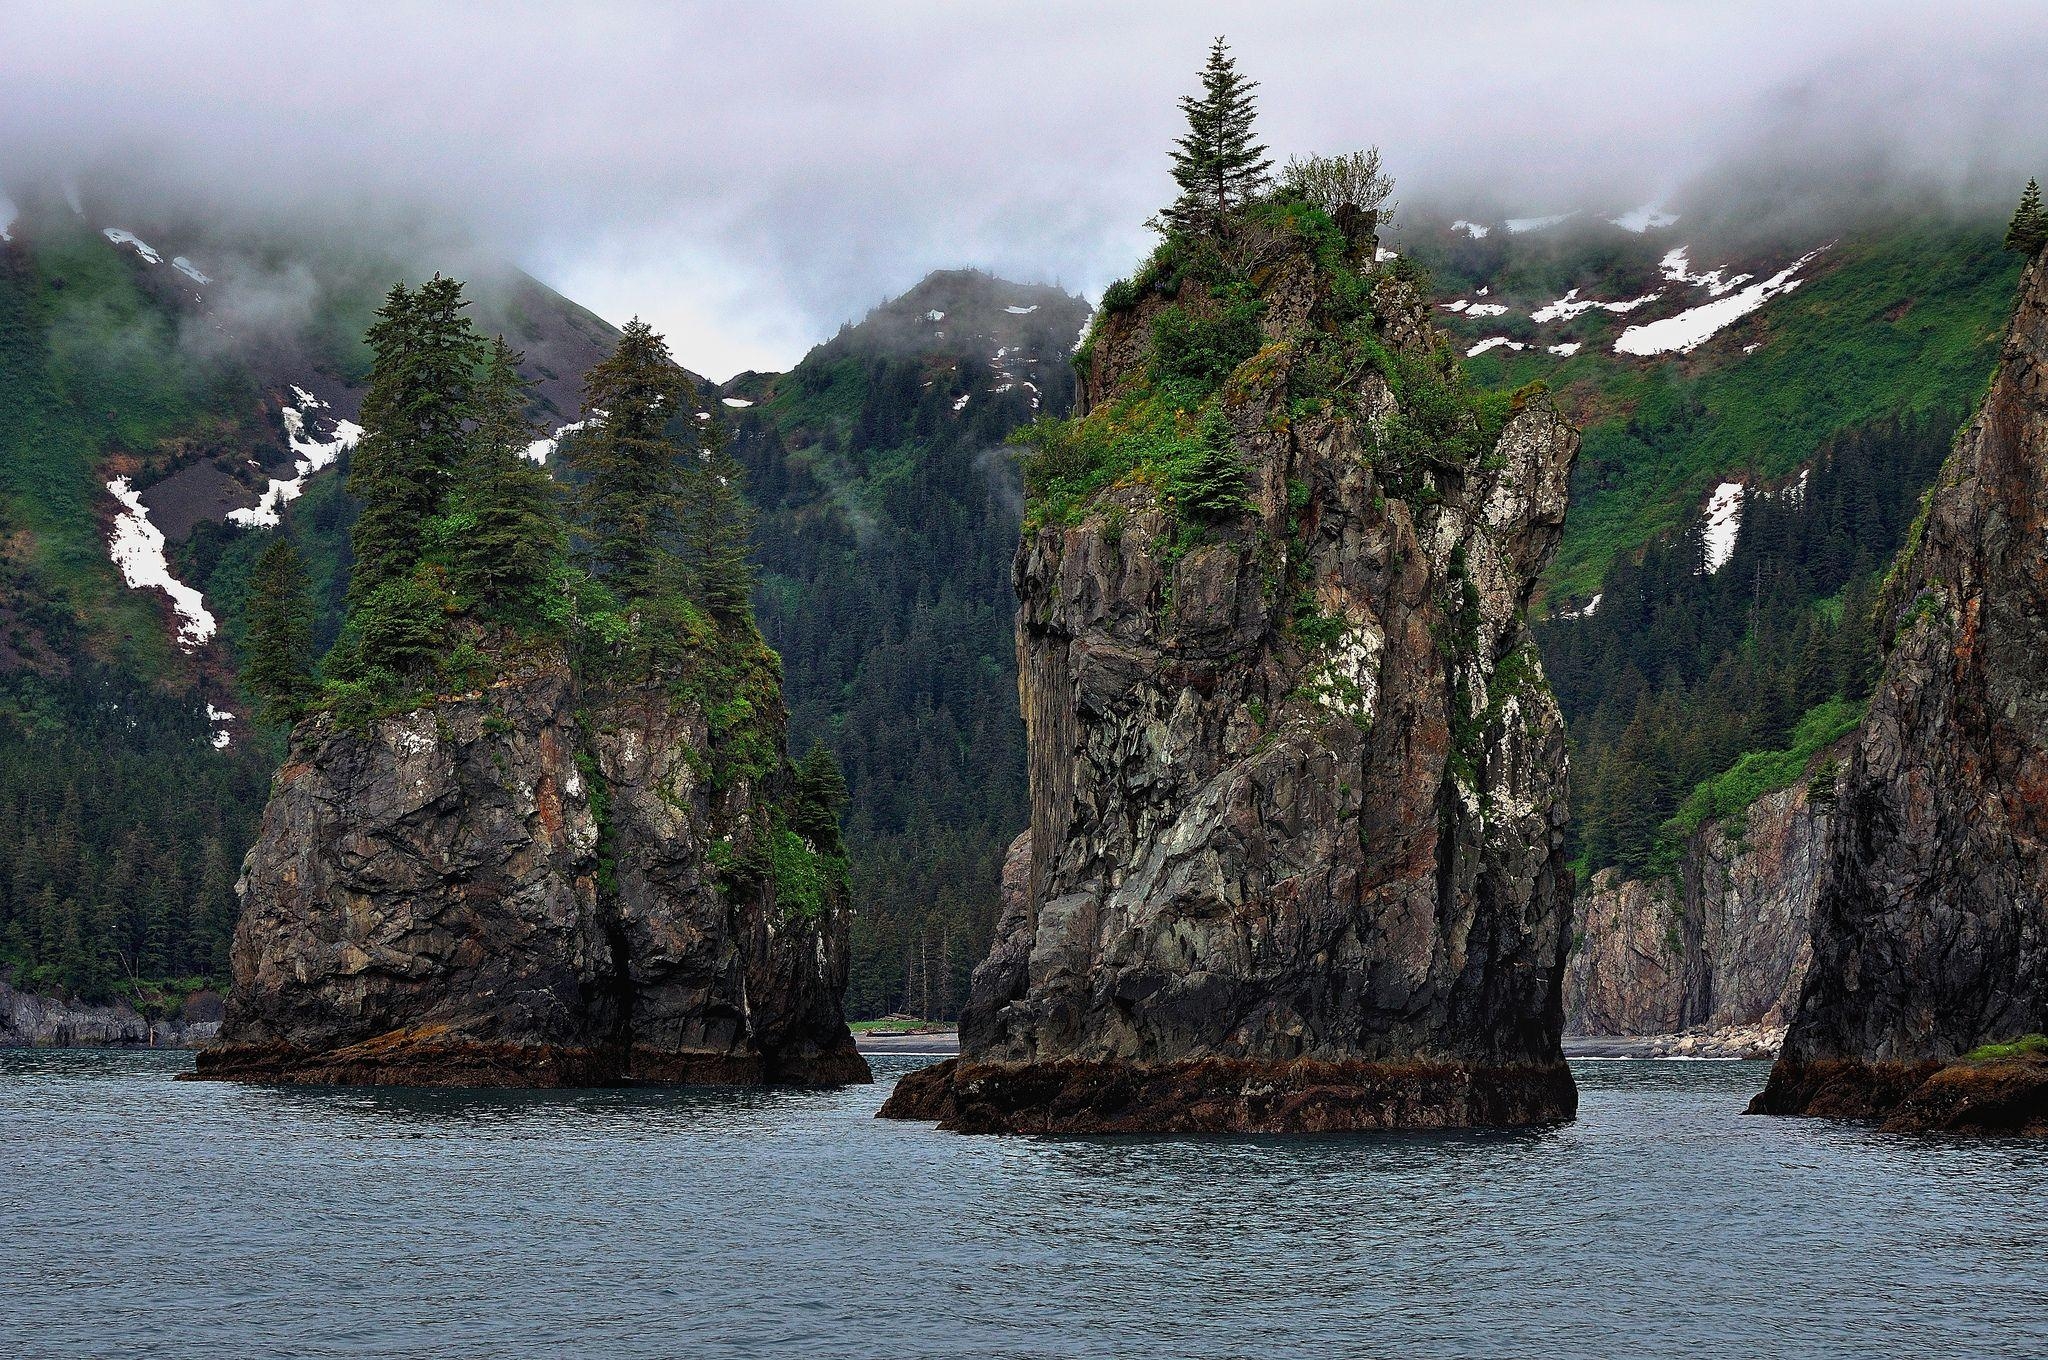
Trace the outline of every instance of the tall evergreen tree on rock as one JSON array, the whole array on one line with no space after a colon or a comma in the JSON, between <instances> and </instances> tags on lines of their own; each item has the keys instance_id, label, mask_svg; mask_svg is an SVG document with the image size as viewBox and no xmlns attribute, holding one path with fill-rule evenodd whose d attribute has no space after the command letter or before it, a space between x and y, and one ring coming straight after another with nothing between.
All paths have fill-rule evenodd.
<instances>
[{"instance_id":1,"label":"tall evergreen tree on rock","mask_svg":"<svg viewBox=\"0 0 2048 1360\"><path fill-rule=\"evenodd\" d=\"M1257 111L1253 95L1258 83L1242 78L1223 38L1216 38L1201 76L1203 93L1179 101L1189 126L1171 154L1173 177L1182 192L1164 215L1167 224L1176 228L1225 231L1231 214L1262 195L1269 188L1271 164L1266 147L1252 140Z\"/></svg>"},{"instance_id":2,"label":"tall evergreen tree on rock","mask_svg":"<svg viewBox=\"0 0 2048 1360\"><path fill-rule=\"evenodd\" d=\"M2005 246L2030 257L2038 253L2048 241L2048 209L2044 209L2039 184L2030 177L2004 240Z\"/></svg>"},{"instance_id":3,"label":"tall evergreen tree on rock","mask_svg":"<svg viewBox=\"0 0 2048 1360\"><path fill-rule=\"evenodd\" d=\"M469 452L458 474L451 519L450 552L454 589L486 614L518 619L531 616L559 563L566 542L558 487L543 466L524 456L536 433L526 414L532 398L531 386L519 371L520 355L499 336L492 344L474 394L474 419Z\"/></svg>"},{"instance_id":4,"label":"tall evergreen tree on rock","mask_svg":"<svg viewBox=\"0 0 2048 1360\"><path fill-rule=\"evenodd\" d=\"M351 603L363 601L385 584L409 576L420 560L427 523L443 509L455 473L467 453L478 371L485 354L483 342L463 313L467 306L460 282L437 275L414 291L394 284L366 337L375 356L361 414L364 433L352 455L349 488L363 504L352 537L354 560L350 584Z\"/></svg>"},{"instance_id":5,"label":"tall evergreen tree on rock","mask_svg":"<svg viewBox=\"0 0 2048 1360\"><path fill-rule=\"evenodd\" d=\"M673 359L663 338L637 317L627 324L615 352L586 375L585 403L595 423L567 452L568 463L583 478L578 521L590 565L622 602L648 600L660 586L665 548L680 523L680 460L696 453L695 431L675 437L668 432L674 418L693 411L698 397L693 383Z\"/></svg>"}]
</instances>

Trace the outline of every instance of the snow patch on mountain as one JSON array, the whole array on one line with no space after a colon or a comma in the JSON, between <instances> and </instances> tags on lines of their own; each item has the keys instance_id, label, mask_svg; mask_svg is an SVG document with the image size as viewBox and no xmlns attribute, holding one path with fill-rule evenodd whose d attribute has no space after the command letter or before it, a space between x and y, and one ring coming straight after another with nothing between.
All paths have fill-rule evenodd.
<instances>
[{"instance_id":1,"label":"snow patch on mountain","mask_svg":"<svg viewBox=\"0 0 2048 1360\"><path fill-rule=\"evenodd\" d=\"M1660 262L1660 268L1669 281L1706 287L1712 296L1719 297L1751 279L1753 275L1747 273L1726 277L1720 268L1700 273L1690 273L1687 247L1681 246L1667 253Z\"/></svg>"},{"instance_id":2,"label":"snow patch on mountain","mask_svg":"<svg viewBox=\"0 0 2048 1360\"><path fill-rule=\"evenodd\" d=\"M1003 310L1007 313L1014 315L1028 315L1038 310L1038 304L1027 306L1005 306Z\"/></svg>"},{"instance_id":3,"label":"snow patch on mountain","mask_svg":"<svg viewBox=\"0 0 2048 1360\"><path fill-rule=\"evenodd\" d=\"M7 242L12 240L10 228L18 216L18 208L4 193L0 193L0 242Z\"/></svg>"},{"instance_id":4,"label":"snow patch on mountain","mask_svg":"<svg viewBox=\"0 0 2048 1360\"><path fill-rule=\"evenodd\" d=\"M203 272L186 257L179 255L172 259L173 267L200 285L212 284L213 280Z\"/></svg>"},{"instance_id":5,"label":"snow patch on mountain","mask_svg":"<svg viewBox=\"0 0 2048 1360\"><path fill-rule=\"evenodd\" d=\"M282 506L301 495L307 478L338 460L342 453L353 447L363 434L362 427L348 420L334 420L331 435L325 441L309 435L306 425L306 414L328 407L326 403L304 389L293 386L298 406L285 406L281 412L289 448L297 457L292 478L273 478L254 507L233 509L226 514L229 521L247 526L278 526Z\"/></svg>"},{"instance_id":6,"label":"snow patch on mountain","mask_svg":"<svg viewBox=\"0 0 2048 1360\"><path fill-rule=\"evenodd\" d=\"M729 408L742 409L748 408L756 403L747 399L727 396L721 399L722 404Z\"/></svg>"},{"instance_id":7,"label":"snow patch on mountain","mask_svg":"<svg viewBox=\"0 0 2048 1360\"><path fill-rule=\"evenodd\" d=\"M209 702L205 706L205 715L214 728L210 735L210 743L215 750L225 750L231 745L232 739L231 733L227 730L227 724L233 721L235 715L230 711L219 709Z\"/></svg>"},{"instance_id":8,"label":"snow patch on mountain","mask_svg":"<svg viewBox=\"0 0 2048 1360\"><path fill-rule=\"evenodd\" d=\"M1678 215L1665 212L1659 204L1653 203L1637 207L1617 217L1606 219L1612 224L1637 234L1674 225L1679 219Z\"/></svg>"},{"instance_id":9,"label":"snow patch on mountain","mask_svg":"<svg viewBox=\"0 0 2048 1360\"><path fill-rule=\"evenodd\" d=\"M153 265L162 263L161 255L133 233L125 229L109 227L104 229L102 233L107 240L118 246L129 246L148 263Z\"/></svg>"},{"instance_id":10,"label":"snow patch on mountain","mask_svg":"<svg viewBox=\"0 0 2048 1360\"><path fill-rule=\"evenodd\" d=\"M1705 510L1705 550L1703 574L1712 574L1718 571L1732 556L1741 525L1744 493L1743 483L1723 482L1717 486L1708 499Z\"/></svg>"},{"instance_id":11,"label":"snow patch on mountain","mask_svg":"<svg viewBox=\"0 0 2048 1360\"><path fill-rule=\"evenodd\" d=\"M586 429L591 421L587 418L557 427L551 436L532 441L521 452L521 456L544 467L557 450L563 436ZM697 412L697 418L703 421L710 418L710 412Z\"/></svg>"},{"instance_id":12,"label":"snow patch on mountain","mask_svg":"<svg viewBox=\"0 0 2048 1360\"><path fill-rule=\"evenodd\" d=\"M1826 247L1821 247L1802 256L1768 279L1671 317L1630 327L1614 342L1616 352L1644 357L1673 352L1688 353L1742 317L1757 311L1773 298L1796 289L1803 281L1794 276Z\"/></svg>"},{"instance_id":13,"label":"snow patch on mountain","mask_svg":"<svg viewBox=\"0 0 2048 1360\"><path fill-rule=\"evenodd\" d=\"M1504 224L1509 234L1522 234L1546 229L1560 224L1578 215L1578 209L1566 213L1543 216L1507 219Z\"/></svg>"},{"instance_id":14,"label":"snow patch on mountain","mask_svg":"<svg viewBox=\"0 0 2048 1360\"><path fill-rule=\"evenodd\" d=\"M167 593L179 622L177 644L188 652L205 643L216 630L217 622L206 607L200 592L178 580L168 566L165 536L151 521L139 493L133 490L127 476L111 479L105 486L124 509L116 517L109 543L109 554L130 589L158 589Z\"/></svg>"},{"instance_id":15,"label":"snow patch on mountain","mask_svg":"<svg viewBox=\"0 0 2048 1360\"><path fill-rule=\"evenodd\" d=\"M1515 341L1505 336L1494 336L1480 341L1467 350L1467 357L1475 357L1492 349L1502 347L1515 351L1520 351L1528 347L1525 343Z\"/></svg>"},{"instance_id":16,"label":"snow patch on mountain","mask_svg":"<svg viewBox=\"0 0 2048 1360\"><path fill-rule=\"evenodd\" d=\"M1557 617L1561 618L1583 618L1592 616L1597 609L1603 597L1604 592L1597 592L1580 608L1562 611Z\"/></svg>"},{"instance_id":17,"label":"snow patch on mountain","mask_svg":"<svg viewBox=\"0 0 2048 1360\"><path fill-rule=\"evenodd\" d=\"M1477 223L1462 219L1458 219L1451 224L1451 231L1464 231L1473 239L1482 239L1490 234L1491 228Z\"/></svg>"},{"instance_id":18,"label":"snow patch on mountain","mask_svg":"<svg viewBox=\"0 0 2048 1360\"><path fill-rule=\"evenodd\" d=\"M1566 342L1548 346L1548 352L1554 355L1568 357L1577 353L1583 346L1583 342Z\"/></svg>"},{"instance_id":19,"label":"snow patch on mountain","mask_svg":"<svg viewBox=\"0 0 2048 1360\"><path fill-rule=\"evenodd\" d=\"M1589 311L1597 309L1623 315L1661 297L1661 291L1633 299L1615 302L1606 302L1578 297L1579 289L1573 288L1562 297L1532 312L1532 320L1542 323L1558 320L1567 320Z\"/></svg>"}]
</instances>

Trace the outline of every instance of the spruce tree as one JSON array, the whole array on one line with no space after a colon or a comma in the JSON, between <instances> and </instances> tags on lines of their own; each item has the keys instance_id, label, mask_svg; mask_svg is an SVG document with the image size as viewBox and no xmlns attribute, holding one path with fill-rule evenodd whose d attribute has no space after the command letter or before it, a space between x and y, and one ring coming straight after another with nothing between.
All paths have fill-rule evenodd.
<instances>
[{"instance_id":1,"label":"spruce tree","mask_svg":"<svg viewBox=\"0 0 2048 1360\"><path fill-rule=\"evenodd\" d=\"M796 768L791 828L823 853L838 854L841 847L840 814L849 797L848 787L837 761L821 741L816 741Z\"/></svg>"},{"instance_id":2,"label":"spruce tree","mask_svg":"<svg viewBox=\"0 0 2048 1360\"><path fill-rule=\"evenodd\" d=\"M1173 176L1182 193L1165 215L1168 224L1185 229L1225 230L1230 214L1258 197L1269 187L1271 163L1264 145L1252 141L1256 110L1253 93L1258 84L1242 78L1224 40L1219 36L1212 45L1202 76L1202 95L1185 97L1179 102L1189 126L1171 154Z\"/></svg>"},{"instance_id":3,"label":"spruce tree","mask_svg":"<svg viewBox=\"0 0 2048 1360\"><path fill-rule=\"evenodd\" d=\"M266 721L289 723L298 719L313 691L312 660L315 607L306 570L291 540L279 536L261 555L251 575L243 679Z\"/></svg>"},{"instance_id":4,"label":"spruce tree","mask_svg":"<svg viewBox=\"0 0 2048 1360\"><path fill-rule=\"evenodd\" d=\"M2030 257L2038 253L2048 241L2048 210L2043 207L2039 184L2030 177L2004 240L2006 247Z\"/></svg>"},{"instance_id":5,"label":"spruce tree","mask_svg":"<svg viewBox=\"0 0 2048 1360\"><path fill-rule=\"evenodd\" d=\"M673 437L667 431L674 416L693 411L697 397L694 385L672 358L663 338L637 317L627 324L615 352L587 374L585 402L596 423L567 450L567 460L582 480L578 526L592 568L623 602L641 602L654 595L663 572L665 548L679 524L679 461L694 450L695 434Z\"/></svg>"},{"instance_id":6,"label":"spruce tree","mask_svg":"<svg viewBox=\"0 0 2048 1360\"><path fill-rule=\"evenodd\" d=\"M557 485L542 466L523 456L535 433L526 414L532 390L517 368L522 357L499 336L492 345L474 395L475 414L468 454L459 472L452 516L450 552L453 583L458 594L474 601L483 613L516 622L530 620L559 563L565 540Z\"/></svg>"},{"instance_id":7,"label":"spruce tree","mask_svg":"<svg viewBox=\"0 0 2048 1360\"><path fill-rule=\"evenodd\" d=\"M744 470L730 454L722 430L706 431L703 454L689 480L685 530L697 598L717 617L728 619L751 617L751 599L754 577L750 556L754 513L743 492Z\"/></svg>"},{"instance_id":8,"label":"spruce tree","mask_svg":"<svg viewBox=\"0 0 2048 1360\"><path fill-rule=\"evenodd\" d=\"M478 367L484 356L483 344L465 316L461 283L438 275L414 291L395 284L366 336L374 357L360 416L364 432L351 457L349 488L362 504L352 535L354 559L350 584L350 602L361 602L385 584L407 577L420 560L429 521L444 509L452 478L467 451Z\"/></svg>"}]
</instances>

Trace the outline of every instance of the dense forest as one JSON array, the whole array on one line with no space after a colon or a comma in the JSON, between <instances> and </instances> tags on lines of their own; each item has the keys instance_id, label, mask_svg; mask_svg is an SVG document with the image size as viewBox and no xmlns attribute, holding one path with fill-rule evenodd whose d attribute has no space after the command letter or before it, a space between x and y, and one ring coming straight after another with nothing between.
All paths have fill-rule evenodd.
<instances>
[{"instance_id":1,"label":"dense forest","mask_svg":"<svg viewBox=\"0 0 2048 1360\"><path fill-rule=\"evenodd\" d=\"M810 354L742 424L736 447L760 511L758 608L763 630L783 656L794 741L824 740L840 758L850 791L845 833L857 907L847 1013L857 1018L895 1011L950 1017L965 1000L968 973L987 951L1003 852L1028 821L1022 725L1017 713L1011 574L1021 491L1008 435L1039 411L1063 413L1072 403L1073 375L1066 356L1086 307L1049 289L1020 290L983 276L941 275ZM1029 291L1032 316L1003 311L998 300ZM947 319L914 330L933 311Z\"/></svg>"},{"instance_id":2,"label":"dense forest","mask_svg":"<svg viewBox=\"0 0 2048 1360\"><path fill-rule=\"evenodd\" d=\"M1877 669L1876 590L1951 442L1962 412L1953 410L1859 428L1830 440L1804 476L1775 489L1752 487L1742 493L1739 531L1724 563L1708 571L1707 520L1611 564L1592 612L1553 619L1539 629L1547 669L1567 718L1573 749L1573 827L1582 872L1615 865L1632 877L1667 866L1680 836L1706 817L1734 812L1768 786L1798 777L1807 758L1852 728Z\"/></svg>"}]
</instances>

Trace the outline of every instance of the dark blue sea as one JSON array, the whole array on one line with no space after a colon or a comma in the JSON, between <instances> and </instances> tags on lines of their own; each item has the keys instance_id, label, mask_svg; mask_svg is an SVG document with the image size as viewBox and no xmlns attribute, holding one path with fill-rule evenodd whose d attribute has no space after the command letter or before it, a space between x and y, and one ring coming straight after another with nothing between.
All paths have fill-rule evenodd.
<instances>
[{"instance_id":1,"label":"dark blue sea","mask_svg":"<svg viewBox=\"0 0 2048 1360\"><path fill-rule=\"evenodd\" d=\"M1881 1135L1850 1126L1744 1117L1761 1063L1578 1062L1583 1111L1576 1125L1538 1132L1310 1139L976 1139L871 1118L890 1082L927 1058L878 1058L878 1085L822 1094L730 1090L479 1093L274 1089L173 1082L186 1053L0 1052L0 1356L807 1356L945 1357L2048 1356L2048 1144Z\"/></svg>"}]
</instances>

